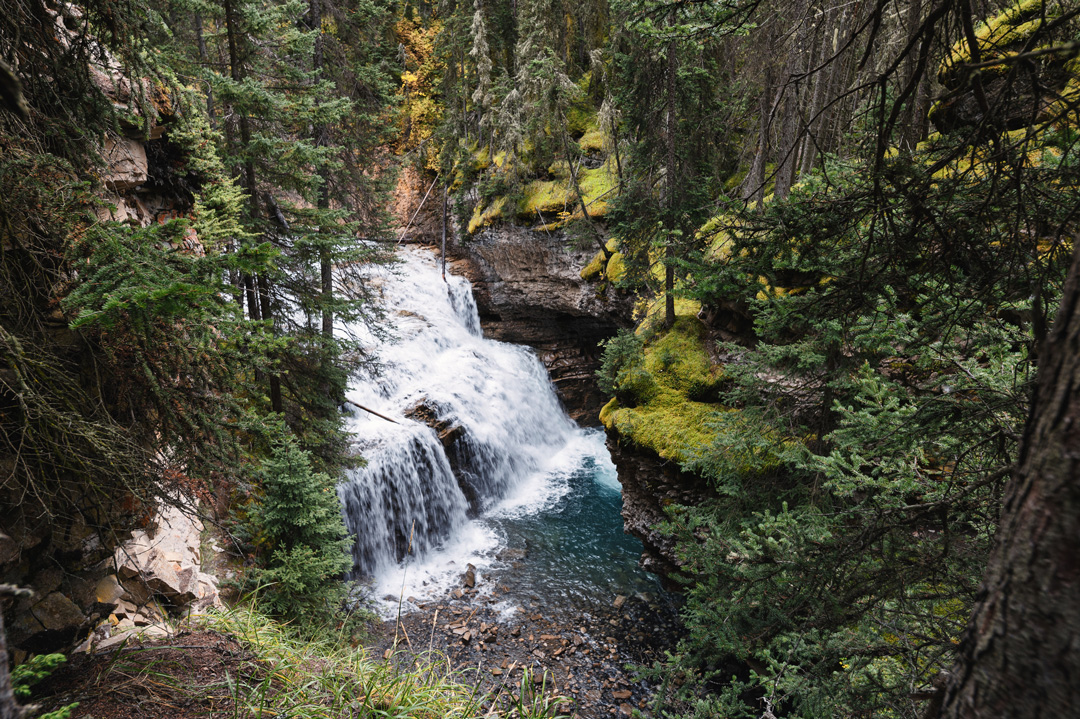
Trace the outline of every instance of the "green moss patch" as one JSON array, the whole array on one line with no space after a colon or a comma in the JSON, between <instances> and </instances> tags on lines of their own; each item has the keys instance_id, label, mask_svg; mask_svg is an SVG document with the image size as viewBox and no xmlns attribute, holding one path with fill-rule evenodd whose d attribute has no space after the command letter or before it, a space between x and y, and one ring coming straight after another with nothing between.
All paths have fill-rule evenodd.
<instances>
[{"instance_id":1,"label":"green moss patch","mask_svg":"<svg viewBox=\"0 0 1080 719\"><path fill-rule=\"evenodd\" d=\"M518 211L518 215L524 218L536 218L537 214L547 215L544 220L549 220L558 213L566 210L571 199L568 185L566 181L552 180L548 181L540 180L534 180L526 185L524 189L524 196Z\"/></svg>"},{"instance_id":2,"label":"green moss patch","mask_svg":"<svg viewBox=\"0 0 1080 719\"><path fill-rule=\"evenodd\" d=\"M598 251L593 257L589 264L581 270L580 275L584 280L593 280L600 279L601 274L610 281L615 282L625 275L626 269L624 256L616 250L617 244L615 238L610 238L605 245L609 257L605 259L605 253Z\"/></svg>"},{"instance_id":3,"label":"green moss patch","mask_svg":"<svg viewBox=\"0 0 1080 719\"><path fill-rule=\"evenodd\" d=\"M589 154L598 153L604 151L606 146L606 137L604 132L599 128L594 125L589 127L578 141L578 145L585 154Z\"/></svg>"},{"instance_id":4,"label":"green moss patch","mask_svg":"<svg viewBox=\"0 0 1080 719\"><path fill-rule=\"evenodd\" d=\"M601 410L600 421L609 429L636 445L651 450L664 459L686 463L696 458L713 444L716 432L709 426L718 413L732 411L718 404L700 399L715 395L724 376L722 368L713 365L705 348L705 328L693 313L677 314L674 326L655 337L646 344L642 364L625 373L625 378L620 384L620 396L628 395L638 401L638 406L622 407L617 400L612 400Z\"/></svg>"},{"instance_id":5,"label":"green moss patch","mask_svg":"<svg viewBox=\"0 0 1080 719\"><path fill-rule=\"evenodd\" d=\"M623 254L616 252L610 258L607 264L607 269L605 275L610 282L617 282L625 276L626 272L626 266Z\"/></svg>"},{"instance_id":6,"label":"green moss patch","mask_svg":"<svg viewBox=\"0 0 1080 719\"><path fill-rule=\"evenodd\" d=\"M613 198L618 186L618 179L613 160L609 158L603 165L594 169L583 168L579 173L578 178L580 191L591 216L606 216L608 201Z\"/></svg>"},{"instance_id":7,"label":"green moss patch","mask_svg":"<svg viewBox=\"0 0 1080 719\"><path fill-rule=\"evenodd\" d=\"M694 396L703 392L706 387L715 383L716 375L704 346L704 326L695 316L685 315L678 316L672 328L647 346L645 357L645 369L656 378L658 383L685 396Z\"/></svg>"},{"instance_id":8,"label":"green moss patch","mask_svg":"<svg viewBox=\"0 0 1080 719\"><path fill-rule=\"evenodd\" d=\"M470 235L487 226L504 216L504 210L508 199L504 196L499 196L489 203L479 202L475 207L468 226L468 232Z\"/></svg>"},{"instance_id":9,"label":"green moss patch","mask_svg":"<svg viewBox=\"0 0 1080 719\"><path fill-rule=\"evenodd\" d=\"M708 426L711 418L721 411L728 411L718 405L690 401L673 392L661 392L648 404L633 408L621 408L614 399L601 410L601 420L608 429L616 432L636 445L651 450L662 458L684 464L698 458L700 454L712 445L714 433Z\"/></svg>"}]
</instances>

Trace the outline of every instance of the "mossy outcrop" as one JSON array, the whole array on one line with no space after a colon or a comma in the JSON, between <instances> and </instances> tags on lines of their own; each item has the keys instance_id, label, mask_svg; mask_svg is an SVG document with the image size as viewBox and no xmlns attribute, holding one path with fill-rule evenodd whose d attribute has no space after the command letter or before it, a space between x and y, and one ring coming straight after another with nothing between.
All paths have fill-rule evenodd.
<instances>
[{"instance_id":1,"label":"mossy outcrop","mask_svg":"<svg viewBox=\"0 0 1080 719\"><path fill-rule=\"evenodd\" d=\"M673 577L680 571L673 538L657 530L657 526L667 519L665 508L673 504L697 504L712 493L705 479L681 469L713 444L716 435L710 424L715 417L733 412L714 401L724 377L723 367L714 363L706 347L710 339L706 326L697 318L697 304L683 300L676 304L676 320L670 328L663 328L663 300L659 300L648 309L639 327L639 337L644 339L642 352L619 370L616 394L601 410L600 419L608 434L608 444L622 483L624 527L643 541L642 567L666 577Z\"/></svg>"},{"instance_id":2,"label":"mossy outcrop","mask_svg":"<svg viewBox=\"0 0 1080 719\"><path fill-rule=\"evenodd\" d=\"M712 362L706 349L706 328L685 305L671 328L658 332L646 343L642 358L621 372L617 395L601 411L600 419L611 435L653 452L662 459L684 464L692 460L704 449L712 445L713 433L709 426L710 418L719 412L730 411L713 401L723 380L723 369ZM652 317L647 317L641 328L647 332L652 323Z\"/></svg>"},{"instance_id":3,"label":"mossy outcrop","mask_svg":"<svg viewBox=\"0 0 1080 719\"><path fill-rule=\"evenodd\" d=\"M1080 63L1068 52L1046 52L1067 41L1067 24L1054 22L1061 16L1063 6L1035 0L1019 0L995 17L977 27L974 34L978 57L973 57L973 49L966 38L955 43L939 70L938 81L950 92L931 107L930 119L940 132L949 133L962 128L979 127L1001 131L1015 130L1042 123L1059 121L1066 110L1080 98ZM1078 123L1073 109L1073 117L1066 120L1071 124Z\"/></svg>"},{"instance_id":4,"label":"mossy outcrop","mask_svg":"<svg viewBox=\"0 0 1080 719\"><path fill-rule=\"evenodd\" d=\"M569 220L585 219L577 195L573 188L571 176L564 163L557 163L548 169L553 179L536 179L526 182L518 195L507 194L479 200L475 206L466 231L471 235L500 221L539 222L542 228L550 231L563 227ZM592 219L607 215L608 201L619 184L613 162L606 161L597 168L582 167L576 170L579 191Z\"/></svg>"}]
</instances>

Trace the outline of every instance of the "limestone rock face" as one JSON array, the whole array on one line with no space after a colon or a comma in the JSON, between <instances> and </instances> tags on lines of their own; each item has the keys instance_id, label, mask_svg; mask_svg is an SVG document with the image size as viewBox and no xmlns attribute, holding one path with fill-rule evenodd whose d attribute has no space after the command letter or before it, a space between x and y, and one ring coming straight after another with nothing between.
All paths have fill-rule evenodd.
<instances>
[{"instance_id":1,"label":"limestone rock face","mask_svg":"<svg viewBox=\"0 0 1080 719\"><path fill-rule=\"evenodd\" d=\"M107 138L104 144L103 153L108 166L108 173L104 179L106 186L115 191L121 192L135 188L145 183L148 178L148 161L145 147L142 142L133 139L120 137L122 138Z\"/></svg>"},{"instance_id":2,"label":"limestone rock face","mask_svg":"<svg viewBox=\"0 0 1080 719\"><path fill-rule=\"evenodd\" d=\"M172 506L166 506L161 511L153 528L134 532L132 538L116 549L115 562L119 582L124 586L126 594L137 601L146 597L160 596L164 601L176 606L193 604L196 611L212 606L221 606L214 578L201 572L200 537L203 527L199 520Z\"/></svg>"},{"instance_id":3,"label":"limestone rock face","mask_svg":"<svg viewBox=\"0 0 1080 719\"><path fill-rule=\"evenodd\" d=\"M661 459L654 454L620 442L618 437L609 431L607 445L617 469L622 488L624 530L643 541L644 548L640 564L645 569L669 580L670 588L678 587L671 579L680 572L680 563L676 555L674 540L655 530L655 526L667 518L663 507L673 503L693 506L712 493L705 480L695 475L680 471L676 464Z\"/></svg>"},{"instance_id":4,"label":"limestone rock face","mask_svg":"<svg viewBox=\"0 0 1080 719\"><path fill-rule=\"evenodd\" d=\"M596 388L594 375L600 360L599 342L614 335L619 327L631 327L632 300L610 289L600 294L599 285L581 278L580 273L596 252L596 247L577 248L561 231L546 232L508 225L500 225L480 232L466 242L456 244L452 251L459 260L455 268L472 281L484 335L498 340L528 345L534 349L547 368L558 393L570 415L583 424L595 425L600 408L606 400Z\"/></svg>"}]
</instances>

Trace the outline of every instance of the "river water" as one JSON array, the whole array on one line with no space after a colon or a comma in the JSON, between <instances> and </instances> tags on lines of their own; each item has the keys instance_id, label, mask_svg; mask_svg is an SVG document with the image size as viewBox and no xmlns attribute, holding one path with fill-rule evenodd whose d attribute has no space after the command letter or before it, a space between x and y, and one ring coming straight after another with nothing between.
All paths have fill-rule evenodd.
<instances>
[{"instance_id":1,"label":"river water","mask_svg":"<svg viewBox=\"0 0 1080 719\"><path fill-rule=\"evenodd\" d=\"M395 419L395 424L355 409L349 425L367 465L352 472L338 487L349 531L355 534L353 577L370 582L373 596L387 615L397 610L399 597L436 598L459 586L469 563L475 567L480 592L496 587L508 609L517 604L543 605L549 612L610 604L615 596L660 590L655 578L636 567L641 543L622 532L620 487L600 430L580 428L562 411L543 365L529 349L483 338L468 281L448 274L445 283L431 252L407 247L396 267L375 269L370 280L379 287L388 311L392 338L375 338L362 327L350 328L375 348L384 366L377 376L354 379L347 399ZM420 404L429 420L458 440L444 443L430 425L407 417Z\"/></svg>"}]
</instances>

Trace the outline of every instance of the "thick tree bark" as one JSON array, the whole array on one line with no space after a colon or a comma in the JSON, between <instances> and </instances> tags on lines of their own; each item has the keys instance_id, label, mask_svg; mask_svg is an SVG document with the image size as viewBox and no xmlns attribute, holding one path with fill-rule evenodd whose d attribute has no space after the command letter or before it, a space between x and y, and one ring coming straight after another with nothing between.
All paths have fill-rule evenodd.
<instances>
[{"instance_id":1,"label":"thick tree bark","mask_svg":"<svg viewBox=\"0 0 1080 719\"><path fill-rule=\"evenodd\" d=\"M798 79L810 69L810 56L808 33L811 24L805 3L799 2L795 7L798 28L791 49L788 54L788 73L783 85L783 103L781 111L780 136L779 140L780 154L775 175L774 195L776 199L785 199L795 181L795 175L798 165L798 152L803 132L803 124L800 120L805 94L802 81Z\"/></svg>"},{"instance_id":2,"label":"thick tree bark","mask_svg":"<svg viewBox=\"0 0 1080 719\"><path fill-rule=\"evenodd\" d=\"M1063 298L1039 368L1038 386L1022 441L1018 469L1006 492L1000 525L977 602L939 716L950 719L1055 718L1077 716L1080 711L1080 254L1075 255Z\"/></svg>"}]
</instances>

